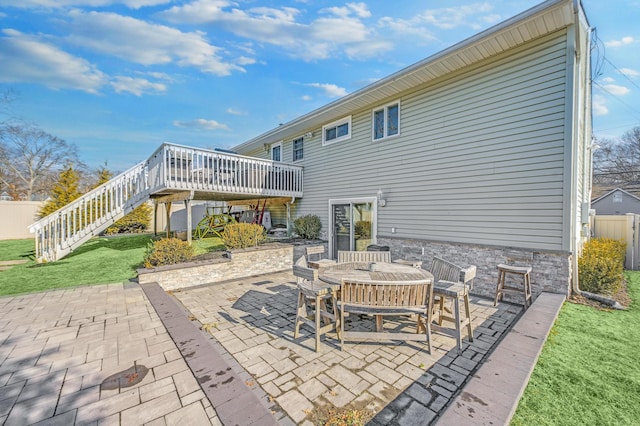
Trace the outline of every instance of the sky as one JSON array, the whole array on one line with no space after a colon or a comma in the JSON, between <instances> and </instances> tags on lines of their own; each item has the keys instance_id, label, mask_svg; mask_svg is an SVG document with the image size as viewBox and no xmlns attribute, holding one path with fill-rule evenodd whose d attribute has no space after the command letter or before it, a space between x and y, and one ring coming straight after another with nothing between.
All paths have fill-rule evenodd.
<instances>
[{"instance_id":1,"label":"sky","mask_svg":"<svg viewBox=\"0 0 640 426\"><path fill-rule=\"evenodd\" d=\"M164 142L207 148L231 148L425 58L540 3L536 0L489 1L459 0L385 1L281 0L0 0L0 92L16 94L9 113L77 146L81 160L90 168L106 166L113 171L122 171L147 158ZM582 0L594 34L593 127L595 137L614 139L640 123L640 0Z\"/></svg>"}]
</instances>

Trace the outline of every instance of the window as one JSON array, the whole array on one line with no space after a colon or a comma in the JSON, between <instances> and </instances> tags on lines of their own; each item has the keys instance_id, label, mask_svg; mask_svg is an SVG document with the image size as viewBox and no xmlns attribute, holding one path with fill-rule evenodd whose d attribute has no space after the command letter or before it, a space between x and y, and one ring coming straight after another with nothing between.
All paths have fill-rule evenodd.
<instances>
[{"instance_id":1,"label":"window","mask_svg":"<svg viewBox=\"0 0 640 426\"><path fill-rule=\"evenodd\" d=\"M293 161L298 161L303 159L303 145L304 137L300 137L296 139L295 138L292 142L293 148Z\"/></svg>"},{"instance_id":2,"label":"window","mask_svg":"<svg viewBox=\"0 0 640 426\"><path fill-rule=\"evenodd\" d=\"M342 119L326 125L322 127L323 137L322 142L324 146L325 145L344 140L351 139L351 116L347 117Z\"/></svg>"},{"instance_id":3,"label":"window","mask_svg":"<svg viewBox=\"0 0 640 426\"><path fill-rule=\"evenodd\" d=\"M278 162L282 161L282 155L281 157L282 149L282 144L283 143L279 142L272 145L271 146L271 159L274 161L278 161Z\"/></svg>"},{"instance_id":4,"label":"window","mask_svg":"<svg viewBox=\"0 0 640 426\"><path fill-rule=\"evenodd\" d=\"M613 194L613 202L616 203L622 203L622 194L619 192L617 192Z\"/></svg>"},{"instance_id":5,"label":"window","mask_svg":"<svg viewBox=\"0 0 640 426\"><path fill-rule=\"evenodd\" d=\"M398 135L399 133L399 124L400 102L396 101L385 106L374 110L373 113L373 139L377 140Z\"/></svg>"}]
</instances>

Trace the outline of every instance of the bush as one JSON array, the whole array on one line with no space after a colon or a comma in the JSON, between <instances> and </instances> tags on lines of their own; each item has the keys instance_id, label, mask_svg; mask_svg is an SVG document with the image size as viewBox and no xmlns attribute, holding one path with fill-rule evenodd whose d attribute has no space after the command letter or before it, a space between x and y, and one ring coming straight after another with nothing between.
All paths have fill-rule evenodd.
<instances>
[{"instance_id":1,"label":"bush","mask_svg":"<svg viewBox=\"0 0 640 426\"><path fill-rule=\"evenodd\" d=\"M357 221L355 224L355 228L354 232L357 237L366 239L371 238L371 222L369 221Z\"/></svg>"},{"instance_id":2,"label":"bush","mask_svg":"<svg viewBox=\"0 0 640 426\"><path fill-rule=\"evenodd\" d=\"M193 257L194 253L193 247L189 243L176 238L165 238L148 244L144 256L144 267L149 268L157 266L170 265L185 262L189 260Z\"/></svg>"},{"instance_id":3,"label":"bush","mask_svg":"<svg viewBox=\"0 0 640 426\"><path fill-rule=\"evenodd\" d=\"M151 208L148 204L144 203L106 229L105 234L110 235L128 233L141 233L147 230L149 226L151 212Z\"/></svg>"},{"instance_id":4,"label":"bush","mask_svg":"<svg viewBox=\"0 0 640 426\"><path fill-rule=\"evenodd\" d=\"M226 225L221 235L223 242L228 250L233 249L253 247L257 246L262 242L266 240L266 234L265 230L261 225L245 223L231 223Z\"/></svg>"},{"instance_id":5,"label":"bush","mask_svg":"<svg viewBox=\"0 0 640 426\"><path fill-rule=\"evenodd\" d=\"M318 239L322 225L320 219L317 215L305 215L295 219L293 224L294 230L301 238L310 239Z\"/></svg>"},{"instance_id":6,"label":"bush","mask_svg":"<svg viewBox=\"0 0 640 426\"><path fill-rule=\"evenodd\" d=\"M594 293L606 295L611 295L615 293L619 290L624 278L623 276L626 244L618 240L595 238L589 241L584 245L582 253L578 260L579 285L582 290Z\"/></svg>"}]
</instances>

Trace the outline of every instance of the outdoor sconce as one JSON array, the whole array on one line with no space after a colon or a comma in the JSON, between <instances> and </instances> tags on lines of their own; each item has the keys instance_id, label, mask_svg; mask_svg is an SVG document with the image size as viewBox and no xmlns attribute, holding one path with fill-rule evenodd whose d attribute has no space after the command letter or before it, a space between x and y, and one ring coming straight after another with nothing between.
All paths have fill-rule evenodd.
<instances>
[{"instance_id":1,"label":"outdoor sconce","mask_svg":"<svg viewBox=\"0 0 640 426\"><path fill-rule=\"evenodd\" d=\"M310 138L314 135L313 134L312 132L308 132L303 135L305 139L306 138Z\"/></svg>"},{"instance_id":2,"label":"outdoor sconce","mask_svg":"<svg viewBox=\"0 0 640 426\"><path fill-rule=\"evenodd\" d=\"M377 198L378 206L383 207L386 205L386 201L383 197L384 195L382 190L380 188L377 193Z\"/></svg>"},{"instance_id":3,"label":"outdoor sconce","mask_svg":"<svg viewBox=\"0 0 640 426\"><path fill-rule=\"evenodd\" d=\"M265 153L266 152L270 151L269 150L270 145L268 143L264 143L263 145Z\"/></svg>"}]
</instances>

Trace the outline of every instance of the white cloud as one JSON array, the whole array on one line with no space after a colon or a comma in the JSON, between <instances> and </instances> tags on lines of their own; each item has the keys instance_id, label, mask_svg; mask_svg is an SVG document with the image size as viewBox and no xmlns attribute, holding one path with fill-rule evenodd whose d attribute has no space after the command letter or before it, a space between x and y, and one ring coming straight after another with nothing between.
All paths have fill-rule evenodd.
<instances>
[{"instance_id":1,"label":"white cloud","mask_svg":"<svg viewBox=\"0 0 640 426\"><path fill-rule=\"evenodd\" d=\"M322 83L307 83L306 86L317 88L321 89L327 96L332 97L343 97L349 93L345 89L334 84Z\"/></svg>"},{"instance_id":2,"label":"white cloud","mask_svg":"<svg viewBox=\"0 0 640 426\"><path fill-rule=\"evenodd\" d=\"M630 90L626 87L618 85L612 84L607 84L603 86L603 87L607 92L613 95L620 96L626 95L626 94L630 93Z\"/></svg>"},{"instance_id":3,"label":"white cloud","mask_svg":"<svg viewBox=\"0 0 640 426\"><path fill-rule=\"evenodd\" d=\"M117 93L129 92L137 96L140 96L145 93L159 93L166 92L167 88L165 84L152 82L142 78L134 78L126 76L116 76L111 83L112 86Z\"/></svg>"},{"instance_id":4,"label":"white cloud","mask_svg":"<svg viewBox=\"0 0 640 426\"><path fill-rule=\"evenodd\" d=\"M490 3L475 3L461 6L447 8L429 9L417 15L417 21L443 29L454 29L462 27L470 27L477 30L482 28L486 24L496 23L501 17L496 14L490 14L493 8Z\"/></svg>"},{"instance_id":5,"label":"white cloud","mask_svg":"<svg viewBox=\"0 0 640 426\"><path fill-rule=\"evenodd\" d=\"M172 124L177 127L190 128L209 130L230 130L226 124L220 123L214 120L208 120L200 118L201 119L197 119L189 121L185 121L175 120Z\"/></svg>"},{"instance_id":6,"label":"white cloud","mask_svg":"<svg viewBox=\"0 0 640 426\"><path fill-rule=\"evenodd\" d=\"M634 38L630 36L626 36L619 40L614 40L608 41L604 43L606 47L620 47L626 45L632 44L634 42Z\"/></svg>"},{"instance_id":7,"label":"white cloud","mask_svg":"<svg viewBox=\"0 0 640 426\"><path fill-rule=\"evenodd\" d=\"M72 7L102 7L114 5L123 5L132 9L137 9L148 6L155 6L170 3L172 0L0 0L0 5L26 9L39 8L43 8L54 9Z\"/></svg>"},{"instance_id":8,"label":"white cloud","mask_svg":"<svg viewBox=\"0 0 640 426\"><path fill-rule=\"evenodd\" d=\"M201 32L186 33L167 26L152 24L134 18L111 13L92 12L84 13L76 10L70 13L71 20L70 24L71 30L67 40L72 43L139 64L152 65L174 63L182 67L194 67L204 72L221 76L228 75L233 71L245 71L242 67L222 59L219 55L221 49L208 43Z\"/></svg>"},{"instance_id":9,"label":"white cloud","mask_svg":"<svg viewBox=\"0 0 640 426\"><path fill-rule=\"evenodd\" d=\"M12 83L20 82L41 84L52 89L74 89L96 94L107 82L107 76L86 60L72 55L51 44L44 41L38 37L24 34L15 30L6 29L1 32L6 36L0 38L0 81Z\"/></svg>"},{"instance_id":10,"label":"white cloud","mask_svg":"<svg viewBox=\"0 0 640 426\"><path fill-rule=\"evenodd\" d=\"M298 22L302 11L289 7L278 8L262 7L243 10L236 7L234 3L224 0L197 0L188 4L173 7L156 15L173 23L184 23L192 25L212 25L244 38L264 44L277 46L290 55L307 60L325 59L334 56L341 51L353 58L370 57L373 53L369 45L375 45L377 55L381 49L388 50L392 45L388 42L382 44L372 25L366 24L361 20L371 15L366 5L362 3L349 3L344 7L321 9L324 15L307 23Z\"/></svg>"},{"instance_id":11,"label":"white cloud","mask_svg":"<svg viewBox=\"0 0 640 426\"><path fill-rule=\"evenodd\" d=\"M636 70L628 68L621 68L619 71L623 74L629 77L636 77L640 76L640 72L639 72Z\"/></svg>"},{"instance_id":12,"label":"white cloud","mask_svg":"<svg viewBox=\"0 0 640 426\"><path fill-rule=\"evenodd\" d=\"M615 79L611 77L604 77L603 79L602 77L602 82L605 83L611 83L615 82Z\"/></svg>"},{"instance_id":13,"label":"white cloud","mask_svg":"<svg viewBox=\"0 0 640 426\"><path fill-rule=\"evenodd\" d=\"M227 108L226 112L232 115L243 116L243 115L247 115L247 112L233 107L228 107L230 108Z\"/></svg>"},{"instance_id":14,"label":"white cloud","mask_svg":"<svg viewBox=\"0 0 640 426\"><path fill-rule=\"evenodd\" d=\"M313 99L310 95L303 95L302 97L301 95L301 100L305 101L309 101Z\"/></svg>"},{"instance_id":15,"label":"white cloud","mask_svg":"<svg viewBox=\"0 0 640 426\"><path fill-rule=\"evenodd\" d=\"M599 95L594 95L592 100L592 104L593 114L597 116L601 116L606 115L610 112L609 111L606 105L606 100L603 96Z\"/></svg>"}]
</instances>

